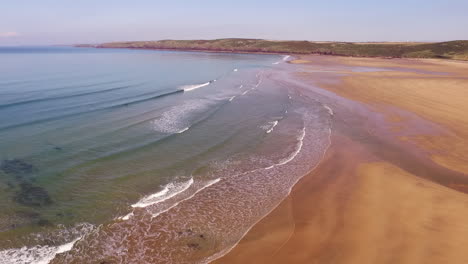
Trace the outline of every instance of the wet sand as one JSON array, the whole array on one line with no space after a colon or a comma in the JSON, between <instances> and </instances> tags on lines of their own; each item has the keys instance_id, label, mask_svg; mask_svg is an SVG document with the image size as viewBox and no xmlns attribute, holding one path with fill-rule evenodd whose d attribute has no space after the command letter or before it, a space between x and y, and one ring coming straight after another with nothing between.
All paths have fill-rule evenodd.
<instances>
[{"instance_id":1,"label":"wet sand","mask_svg":"<svg viewBox=\"0 0 468 264\"><path fill-rule=\"evenodd\" d=\"M298 182L290 194L273 212L256 224L232 251L213 263L468 263L468 171L466 154L468 150L468 64L463 62L424 60L346 58L321 56L303 56L298 62L292 83L306 96L317 98L332 108L334 113L332 143L324 159L317 168Z\"/></svg>"}]
</instances>

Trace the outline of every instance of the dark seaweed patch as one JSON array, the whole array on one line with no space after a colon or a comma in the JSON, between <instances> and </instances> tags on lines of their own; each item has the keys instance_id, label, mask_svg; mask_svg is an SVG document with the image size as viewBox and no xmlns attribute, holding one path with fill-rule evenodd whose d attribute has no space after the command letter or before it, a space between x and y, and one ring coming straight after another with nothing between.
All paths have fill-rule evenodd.
<instances>
[{"instance_id":1,"label":"dark seaweed patch","mask_svg":"<svg viewBox=\"0 0 468 264\"><path fill-rule=\"evenodd\" d=\"M24 182L19 185L21 189L15 194L14 200L19 203L27 206L31 206L40 207L50 205L52 201L48 193L44 188L37 186L32 185L31 183Z\"/></svg>"},{"instance_id":2,"label":"dark seaweed patch","mask_svg":"<svg viewBox=\"0 0 468 264\"><path fill-rule=\"evenodd\" d=\"M35 169L34 166L20 159L7 159L3 160L0 166L0 169L6 173L9 174L16 176L16 177L20 177L24 175L32 173Z\"/></svg>"},{"instance_id":3,"label":"dark seaweed patch","mask_svg":"<svg viewBox=\"0 0 468 264\"><path fill-rule=\"evenodd\" d=\"M52 226L52 224L49 220L41 218L41 220L40 218L37 222L37 224L42 227L48 226Z\"/></svg>"},{"instance_id":4,"label":"dark seaweed patch","mask_svg":"<svg viewBox=\"0 0 468 264\"><path fill-rule=\"evenodd\" d=\"M18 217L29 219L37 221L39 218L40 220L40 214L34 211L19 210L15 212Z\"/></svg>"}]
</instances>

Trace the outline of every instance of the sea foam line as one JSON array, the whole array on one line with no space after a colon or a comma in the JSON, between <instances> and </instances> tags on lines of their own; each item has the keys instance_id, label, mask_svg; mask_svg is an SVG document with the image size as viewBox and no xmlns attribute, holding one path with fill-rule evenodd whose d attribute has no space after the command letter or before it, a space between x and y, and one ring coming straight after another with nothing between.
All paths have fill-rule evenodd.
<instances>
[{"instance_id":1,"label":"sea foam line","mask_svg":"<svg viewBox=\"0 0 468 264\"><path fill-rule=\"evenodd\" d=\"M181 130L175 133L180 134L190 129L190 127L185 127L187 128L184 128Z\"/></svg>"},{"instance_id":2,"label":"sea foam line","mask_svg":"<svg viewBox=\"0 0 468 264\"><path fill-rule=\"evenodd\" d=\"M334 114L333 109L332 111L332 107L331 109L328 105L323 104L325 105L323 105L325 109L326 108L328 110L329 114L333 116Z\"/></svg>"},{"instance_id":3,"label":"sea foam line","mask_svg":"<svg viewBox=\"0 0 468 264\"><path fill-rule=\"evenodd\" d=\"M203 87L207 86L216 81L217 80L213 80L205 83L200 84L186 85L180 87L180 89L184 91L185 92L190 91Z\"/></svg>"},{"instance_id":4,"label":"sea foam line","mask_svg":"<svg viewBox=\"0 0 468 264\"><path fill-rule=\"evenodd\" d=\"M298 139L298 143L294 152L288 157L278 163L265 168L266 169L268 170L274 168L274 167L284 165L288 163L294 159L300 152L303 146L303 141L306 133L305 126L302 130L302 132L297 139Z\"/></svg>"},{"instance_id":5,"label":"sea foam line","mask_svg":"<svg viewBox=\"0 0 468 264\"><path fill-rule=\"evenodd\" d=\"M301 134L298 138L299 141L295 151L290 156L290 157L284 160L278 164L276 165L284 165L288 163L294 159L299 153L301 150L303 146L303 141L305 137L306 131L305 127L304 127Z\"/></svg>"},{"instance_id":6,"label":"sea foam line","mask_svg":"<svg viewBox=\"0 0 468 264\"><path fill-rule=\"evenodd\" d=\"M266 131L267 134L271 133L278 124L280 122L277 120L273 122L269 122L273 125Z\"/></svg>"},{"instance_id":7,"label":"sea foam line","mask_svg":"<svg viewBox=\"0 0 468 264\"><path fill-rule=\"evenodd\" d=\"M290 57L290 55L286 55L281 59L283 60L272 63L273 65L277 65L281 63L283 61L287 61Z\"/></svg>"},{"instance_id":8,"label":"sea foam line","mask_svg":"<svg viewBox=\"0 0 468 264\"><path fill-rule=\"evenodd\" d=\"M263 219L277 208L278 206L284 199L282 201L278 202L276 206L274 206L262 217L261 217L247 229L237 242L232 245L232 246L206 258L202 263L205 264L211 263L211 262L216 260L224 256L234 249L245 236L249 233L251 229L255 226ZM310 171L314 171L321 163L324 159L325 155L330 147L332 142L332 132L331 128L329 128L328 139L328 144L324 151L320 160ZM288 195L290 195L294 186L304 177L307 173L300 177L296 179L296 180L291 186L288 191ZM305 134L305 127L304 129L304 136ZM267 169L269 168L264 168Z\"/></svg>"},{"instance_id":9,"label":"sea foam line","mask_svg":"<svg viewBox=\"0 0 468 264\"><path fill-rule=\"evenodd\" d=\"M154 218L160 215L161 214L166 212L180 204L180 203L193 198L196 194L205 189L215 184L221 180L221 178L217 178L217 179L209 181L206 185L197 190L190 196L175 203L173 205L166 209L153 214L152 213L152 218Z\"/></svg>"},{"instance_id":10,"label":"sea foam line","mask_svg":"<svg viewBox=\"0 0 468 264\"><path fill-rule=\"evenodd\" d=\"M22 263L37 264L47 264L54 259L56 255L66 252L71 250L76 242L82 238L82 235L72 241L56 247L50 246L36 246L29 248L24 247L17 249L9 249L0 251L0 263L7 264L18 264Z\"/></svg>"},{"instance_id":11,"label":"sea foam line","mask_svg":"<svg viewBox=\"0 0 468 264\"><path fill-rule=\"evenodd\" d=\"M136 208L142 208L159 203L160 203L173 197L185 191L192 185L194 181L192 177L191 179L186 182L180 183L179 184L175 183L170 183L165 186L162 190L158 192L145 197L136 203L132 205L131 206L131 207Z\"/></svg>"},{"instance_id":12,"label":"sea foam line","mask_svg":"<svg viewBox=\"0 0 468 264\"><path fill-rule=\"evenodd\" d=\"M259 79L258 83L254 86L257 88L262 82L262 79Z\"/></svg>"}]
</instances>

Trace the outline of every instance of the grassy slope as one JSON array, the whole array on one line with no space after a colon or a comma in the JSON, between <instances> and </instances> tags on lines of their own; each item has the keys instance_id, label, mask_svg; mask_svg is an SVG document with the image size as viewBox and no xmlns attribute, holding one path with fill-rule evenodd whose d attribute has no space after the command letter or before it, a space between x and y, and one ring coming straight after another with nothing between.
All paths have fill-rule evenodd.
<instances>
[{"instance_id":1,"label":"grassy slope","mask_svg":"<svg viewBox=\"0 0 468 264\"><path fill-rule=\"evenodd\" d=\"M451 59L468 60L468 41L455 41L435 43L360 43L338 42L321 42L299 41L272 41L257 39L219 39L215 40L172 40L150 41L122 42L105 43L95 46L101 48L127 48L150 49L168 49L189 50L212 51L241 52L263 52L280 53L303 54L322 54L367 57L396 57L419 58L442 58Z\"/></svg>"}]
</instances>

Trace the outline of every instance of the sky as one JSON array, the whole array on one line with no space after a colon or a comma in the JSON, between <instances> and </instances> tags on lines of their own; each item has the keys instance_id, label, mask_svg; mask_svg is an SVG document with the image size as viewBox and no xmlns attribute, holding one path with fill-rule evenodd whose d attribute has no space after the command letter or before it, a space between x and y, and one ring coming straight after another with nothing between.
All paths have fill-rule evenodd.
<instances>
[{"instance_id":1,"label":"sky","mask_svg":"<svg viewBox=\"0 0 468 264\"><path fill-rule=\"evenodd\" d=\"M97 43L120 41L175 39L208 39L236 37L281 40L342 41L438 41L468 39L468 0L289 0L131 0L4 0L0 0L0 46Z\"/></svg>"}]
</instances>

